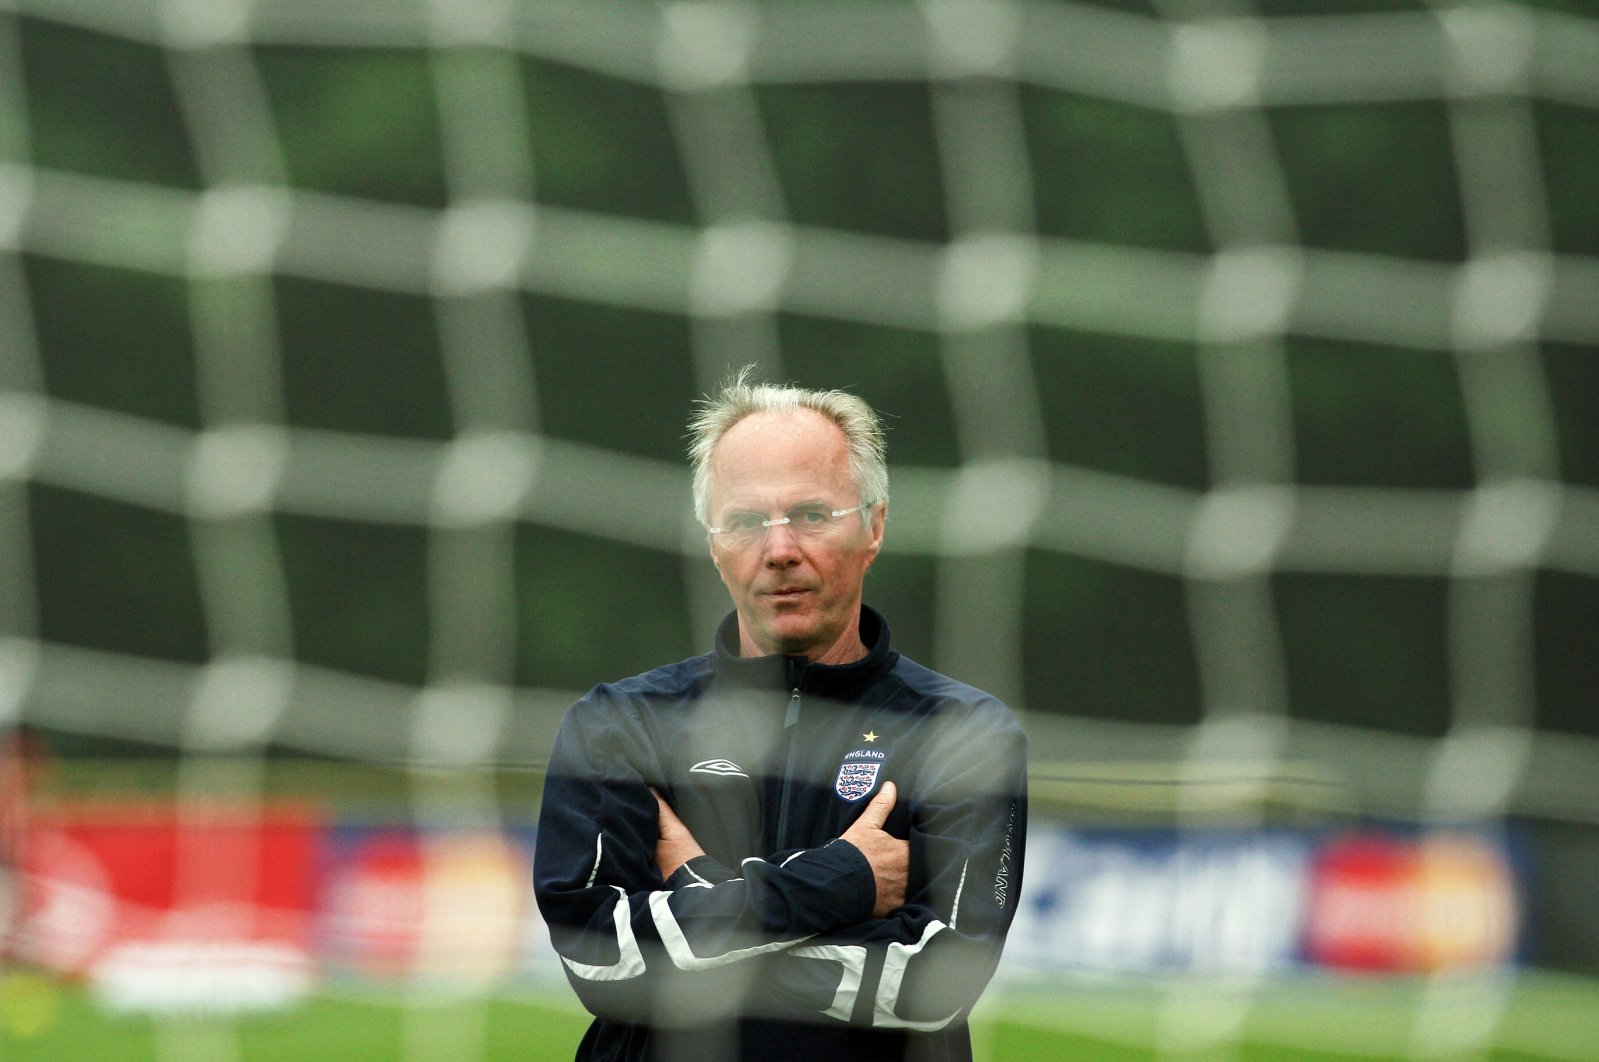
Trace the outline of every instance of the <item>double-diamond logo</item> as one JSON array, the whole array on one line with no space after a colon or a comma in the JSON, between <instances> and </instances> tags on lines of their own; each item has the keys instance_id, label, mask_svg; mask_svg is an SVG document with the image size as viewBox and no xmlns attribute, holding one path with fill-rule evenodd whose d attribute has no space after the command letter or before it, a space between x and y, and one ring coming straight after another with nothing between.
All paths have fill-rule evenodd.
<instances>
[{"instance_id":1,"label":"double-diamond logo","mask_svg":"<svg viewBox=\"0 0 1599 1062\"><path fill-rule=\"evenodd\" d=\"M735 763L725 758L718 758L698 762L690 768L690 773L700 773L731 777L749 777L746 772Z\"/></svg>"}]
</instances>

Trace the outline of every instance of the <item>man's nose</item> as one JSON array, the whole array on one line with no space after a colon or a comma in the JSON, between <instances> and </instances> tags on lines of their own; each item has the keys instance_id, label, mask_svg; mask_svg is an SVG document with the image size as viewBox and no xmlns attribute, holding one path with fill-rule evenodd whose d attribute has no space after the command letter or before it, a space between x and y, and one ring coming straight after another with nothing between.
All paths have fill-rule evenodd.
<instances>
[{"instance_id":1,"label":"man's nose","mask_svg":"<svg viewBox=\"0 0 1599 1062\"><path fill-rule=\"evenodd\" d=\"M778 566L787 566L797 562L800 558L798 536L791 526L785 523L772 526L766 529L764 550L767 563Z\"/></svg>"}]
</instances>

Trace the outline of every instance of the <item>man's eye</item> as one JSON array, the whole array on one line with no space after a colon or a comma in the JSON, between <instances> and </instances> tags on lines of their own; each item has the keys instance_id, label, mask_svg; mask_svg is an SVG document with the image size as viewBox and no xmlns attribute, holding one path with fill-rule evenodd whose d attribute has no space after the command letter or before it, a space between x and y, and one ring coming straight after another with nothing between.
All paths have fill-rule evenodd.
<instances>
[{"instance_id":1,"label":"man's eye","mask_svg":"<svg viewBox=\"0 0 1599 1062\"><path fill-rule=\"evenodd\" d=\"M826 523L830 517L830 513L821 509L805 509L795 510L789 514L792 521L798 524L806 524L814 526Z\"/></svg>"},{"instance_id":2,"label":"man's eye","mask_svg":"<svg viewBox=\"0 0 1599 1062\"><path fill-rule=\"evenodd\" d=\"M726 525L729 530L737 532L748 532L758 530L762 527L764 520L759 514L749 512L733 514L728 520Z\"/></svg>"}]
</instances>

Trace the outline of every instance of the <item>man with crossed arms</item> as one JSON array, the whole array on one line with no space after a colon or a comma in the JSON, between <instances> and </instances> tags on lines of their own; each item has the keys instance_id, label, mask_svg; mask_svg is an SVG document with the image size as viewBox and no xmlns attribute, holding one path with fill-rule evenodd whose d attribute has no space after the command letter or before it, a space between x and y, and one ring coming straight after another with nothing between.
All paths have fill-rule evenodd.
<instances>
[{"instance_id":1,"label":"man with crossed arms","mask_svg":"<svg viewBox=\"0 0 1599 1062\"><path fill-rule=\"evenodd\" d=\"M707 529L710 555L734 603L709 653L592 690L568 711L552 752L536 842L535 893L570 982L595 1019L578 1049L578 1060L781 1060L967 1062L972 1056L966 1016L992 975L1019 896L1026 826L1025 737L1007 706L987 694L918 665L892 649L884 617L861 603L865 578L882 545L888 497L884 438L877 415L850 393L750 383L748 369L699 408L690 428L696 514Z\"/></svg>"}]
</instances>

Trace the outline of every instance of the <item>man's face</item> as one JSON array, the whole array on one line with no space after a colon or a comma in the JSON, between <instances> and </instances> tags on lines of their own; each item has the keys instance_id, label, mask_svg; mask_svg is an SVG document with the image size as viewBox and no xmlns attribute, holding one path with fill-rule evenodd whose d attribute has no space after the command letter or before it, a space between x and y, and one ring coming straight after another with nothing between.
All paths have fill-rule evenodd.
<instances>
[{"instance_id":1,"label":"man's face","mask_svg":"<svg viewBox=\"0 0 1599 1062\"><path fill-rule=\"evenodd\" d=\"M745 547L731 548L712 536L711 555L738 613L742 651L746 656L779 653L803 655L821 663L844 663L863 655L857 628L863 580L881 545L884 512L881 504L870 510L869 524L852 512L825 534L801 535L788 525L773 526ZM823 415L803 409L791 414L754 413L735 424L719 441L710 459L709 514L712 526L723 526L730 513L751 512L775 519L799 504L818 503L830 510L846 509L868 500L859 498L849 470L847 443L841 430Z\"/></svg>"}]
</instances>

